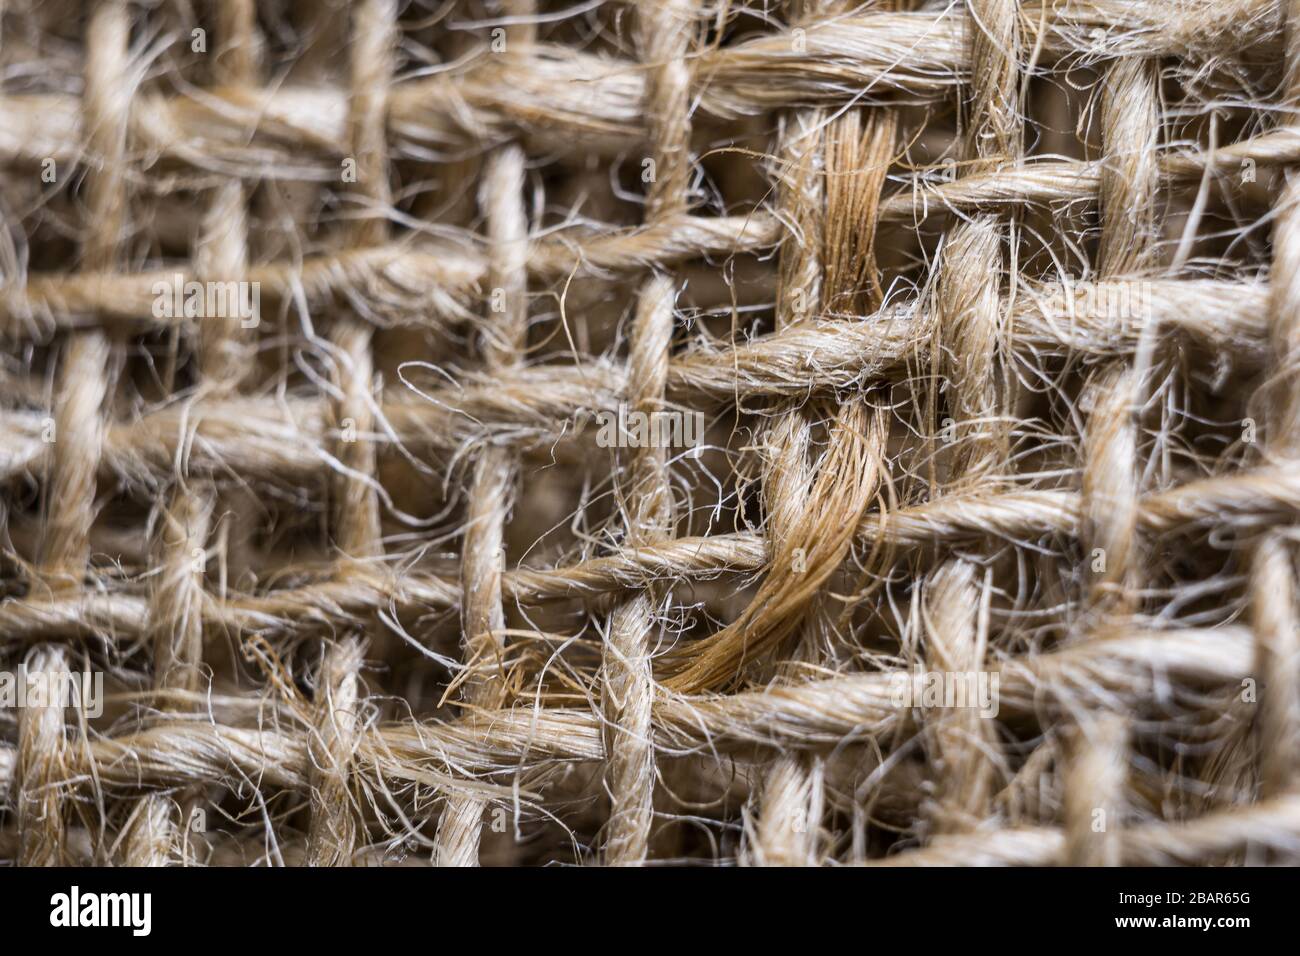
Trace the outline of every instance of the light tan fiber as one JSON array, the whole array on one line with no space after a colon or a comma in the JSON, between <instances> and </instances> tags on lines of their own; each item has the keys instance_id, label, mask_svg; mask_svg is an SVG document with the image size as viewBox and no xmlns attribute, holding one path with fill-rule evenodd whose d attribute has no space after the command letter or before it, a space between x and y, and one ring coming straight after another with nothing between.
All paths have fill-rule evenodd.
<instances>
[{"instance_id":1,"label":"light tan fiber","mask_svg":"<svg viewBox=\"0 0 1300 956\"><path fill-rule=\"evenodd\" d=\"M358 0L352 3L16 0L0 10L0 645L0 742L0 865L529 866L1228 865L1300 861L1300 6L1276 0L612 0Z\"/></svg>"}]
</instances>

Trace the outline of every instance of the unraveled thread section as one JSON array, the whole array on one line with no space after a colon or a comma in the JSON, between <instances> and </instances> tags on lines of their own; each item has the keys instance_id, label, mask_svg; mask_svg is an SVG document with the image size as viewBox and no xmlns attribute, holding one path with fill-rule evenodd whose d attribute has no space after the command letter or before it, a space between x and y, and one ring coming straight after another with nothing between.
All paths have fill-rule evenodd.
<instances>
[{"instance_id":1,"label":"unraveled thread section","mask_svg":"<svg viewBox=\"0 0 1300 956\"><path fill-rule=\"evenodd\" d=\"M809 496L809 507L796 522L787 539L773 543L776 549L769 559L769 571L755 597L737 619L710 637L682 648L680 669L663 680L664 687L681 694L720 688L738 679L745 665L778 646L798 627L805 605L846 558L854 538L851 530L873 501L880 484L880 464L874 452L883 439L883 415L857 402L842 406L829 428L828 442ZM802 558L795 557L795 541L809 544Z\"/></svg>"}]
</instances>

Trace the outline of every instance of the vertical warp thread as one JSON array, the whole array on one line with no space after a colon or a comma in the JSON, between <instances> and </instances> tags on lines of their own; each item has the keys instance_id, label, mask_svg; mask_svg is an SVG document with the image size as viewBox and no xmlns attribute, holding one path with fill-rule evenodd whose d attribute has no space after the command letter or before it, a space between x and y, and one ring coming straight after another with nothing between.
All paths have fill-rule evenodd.
<instances>
[{"instance_id":1,"label":"vertical warp thread","mask_svg":"<svg viewBox=\"0 0 1300 956\"><path fill-rule=\"evenodd\" d=\"M500 580L504 569L504 531L516 482L517 456L511 449L488 444L478 454L470 486L461 559L462 610L465 665L471 671L463 690L464 701L474 707L492 707L500 703L504 675L499 668L505 622ZM527 339L528 323L527 280L528 222L523 198L526 156L521 148L512 142L500 148L487 160L480 185L479 204L487 219L489 288L501 292L503 310L493 322L484 324L479 346L487 369L504 373L518 364ZM448 797L436 834L435 862L441 866L478 866L482 817L487 804L474 793L454 793ZM512 56L528 56L536 38L533 0L516 0L508 7L512 17L506 33L507 53Z\"/></svg>"},{"instance_id":2,"label":"vertical warp thread","mask_svg":"<svg viewBox=\"0 0 1300 956\"><path fill-rule=\"evenodd\" d=\"M72 333L65 346L55 398L55 443L46 504L40 570L45 583L56 590L79 585L87 569L90 530L94 520L96 480L104 443L103 406L107 391L108 339L100 329ZM127 218L126 141L133 87L129 73L129 21L125 5L115 0L97 5L87 25L83 117L87 154L85 193L88 232L82 255L82 269L91 274L114 269ZM24 865L51 865L62 861L65 829L56 776L65 744L62 704L51 703L20 720L19 859ZM66 653L53 648L28 656L33 670L65 670Z\"/></svg>"},{"instance_id":3,"label":"vertical warp thread","mask_svg":"<svg viewBox=\"0 0 1300 956\"><path fill-rule=\"evenodd\" d=\"M56 866L65 864L66 824L63 815L63 782L68 776L68 744L66 740L63 699L59 698L42 701L42 706L26 706L19 711L16 778L18 785L16 816L19 838L18 862L20 866ZM67 671L67 654L62 648L50 645L40 645L28 653L19 677L26 682L29 674L59 674Z\"/></svg>"},{"instance_id":4,"label":"vertical warp thread","mask_svg":"<svg viewBox=\"0 0 1300 956\"><path fill-rule=\"evenodd\" d=\"M177 484L172 501L160 511L156 551L160 568L153 579L149 610L154 651L154 689L192 694L200 690L203 637L203 563L212 510L210 498L200 490L188 488L182 482ZM176 843L175 800L162 794L150 794L135 807L123 845L124 863L133 866L163 866L170 862ZM174 700L165 697L158 703L161 710L188 709Z\"/></svg>"},{"instance_id":5,"label":"vertical warp thread","mask_svg":"<svg viewBox=\"0 0 1300 956\"><path fill-rule=\"evenodd\" d=\"M232 177L211 190L194 252L196 271L199 276L212 276L221 281L232 281L244 277L248 267L248 228L245 187L241 179ZM217 7L218 47L213 63L214 79L219 86L250 87L256 82L259 46L256 30L254 0L228 0ZM250 357L247 331L235 316L204 321L200 326L200 376L206 387L219 395L233 390L247 373Z\"/></svg>"},{"instance_id":6,"label":"vertical warp thread","mask_svg":"<svg viewBox=\"0 0 1300 956\"><path fill-rule=\"evenodd\" d=\"M1010 456L1010 436L1004 420L1009 403L1009 378L1001 364L1010 358L1001 306L1005 229L994 215L979 215L955 228L943 242L937 306L939 334L947 337L942 364L947 370L953 418L961 431L974 422L979 430L965 436L954 456L951 479L957 484L983 479L997 483ZM1020 161L1023 150L1019 95L1019 5L1001 0L968 0L966 30L973 90L964 145L969 174L977 174ZM928 723L938 781L929 816L936 832L960 832L974 827L989 811L994 787L993 727L975 708L962 708L951 714L931 715ZM968 674L982 669L987 636L976 610L979 605L975 566L967 558L953 557L930 573L925 583L927 669Z\"/></svg>"},{"instance_id":7,"label":"vertical warp thread","mask_svg":"<svg viewBox=\"0 0 1300 956\"><path fill-rule=\"evenodd\" d=\"M359 727L360 671L363 659L362 642L353 638L345 638L326 646L315 690L315 721L309 744L312 778L311 807L305 861L310 866L350 866L357 843L359 826L349 787L349 770L356 745Z\"/></svg>"},{"instance_id":8,"label":"vertical warp thread","mask_svg":"<svg viewBox=\"0 0 1300 956\"><path fill-rule=\"evenodd\" d=\"M218 48L214 57L214 77L218 85L233 84L239 85L250 84L255 81L261 60L262 46L256 23L256 9L255 0L224 0L216 6Z\"/></svg>"},{"instance_id":9,"label":"vertical warp thread","mask_svg":"<svg viewBox=\"0 0 1300 956\"><path fill-rule=\"evenodd\" d=\"M606 830L605 863L612 865L633 865L645 860L652 817L652 803L655 774L651 719L654 692L649 653L649 638L654 624L655 602L650 588L619 604L612 615L602 663L602 687L607 755L606 784L611 800L611 814ZM627 397L630 411L659 412L667 376L675 293L671 279L658 275L647 282L640 294L629 346ZM625 547L649 544L663 536L672 518L664 448L650 446L636 449L621 493L627 522Z\"/></svg>"},{"instance_id":10,"label":"vertical warp thread","mask_svg":"<svg viewBox=\"0 0 1300 956\"><path fill-rule=\"evenodd\" d=\"M816 837L821 818L821 762L815 755L777 754L762 780L760 814L755 831L750 862L762 865L795 866L816 863ZM769 428L768 439L772 446L763 477L771 552L778 556L799 545L785 540L797 531L799 515L807 508L812 487L812 476L808 458L811 441L809 421L798 409L789 409ZM804 623L805 634L817 624L816 617Z\"/></svg>"},{"instance_id":11,"label":"vertical warp thread","mask_svg":"<svg viewBox=\"0 0 1300 956\"><path fill-rule=\"evenodd\" d=\"M1066 833L1065 860L1069 866L1119 866L1122 859L1121 821L1127 765L1126 752L1127 727L1124 719L1116 715L1102 715L1085 721L1077 728L1071 760L1065 779L1063 816Z\"/></svg>"},{"instance_id":12,"label":"vertical warp thread","mask_svg":"<svg viewBox=\"0 0 1300 956\"><path fill-rule=\"evenodd\" d=\"M382 552L378 496L372 483L376 464L373 425L371 324L345 307L331 328L329 339L337 372L335 386L341 394L335 409L336 425L342 432L336 454L344 469L334 480L334 527L338 549L347 560L377 557ZM358 203L357 218L348 224L346 243L350 249L360 249L381 243L387 233L386 216L391 203L386 134L387 99L396 42L396 0L365 0L354 8L350 51L350 91L348 126L356 176L353 194Z\"/></svg>"},{"instance_id":13,"label":"vertical warp thread","mask_svg":"<svg viewBox=\"0 0 1300 956\"><path fill-rule=\"evenodd\" d=\"M777 156L786 169L780 177L780 215L792 232L782 248L776 325L780 328L822 312L824 234L826 230L824 193L830 188L822 146L831 134L825 131L826 115L820 110L799 110L779 118ZM783 754L777 756L763 776L760 811L749 861L761 865L807 865L815 862L816 833L820 820L820 762L813 758ZM767 430L771 451L765 462L763 482L772 554L784 553L781 542L790 532L807 503L812 481L807 459L810 444L809 423L798 409L789 409ZM841 247L827 248L834 255Z\"/></svg>"},{"instance_id":14,"label":"vertical warp thread","mask_svg":"<svg viewBox=\"0 0 1300 956\"><path fill-rule=\"evenodd\" d=\"M607 759L605 782L612 806L605 831L604 862L609 865L638 865L646 859L652 822L655 773L652 722L654 693L649 644L657 602L656 589L647 588L619 604L613 612L602 658L601 683ZM665 4L643 2L638 5L637 37L642 60L647 66L646 107L654 150L655 176L649 186L644 217L649 224L682 214L688 209L691 168L690 70L686 60L695 27L695 0L674 0ZM673 326L675 287L670 277L655 274L640 289L628 347L626 398L629 411L653 415L663 410ZM625 546L634 548L663 538L672 527L672 507L666 448L653 440L632 451L619 492L626 524Z\"/></svg>"},{"instance_id":15,"label":"vertical warp thread","mask_svg":"<svg viewBox=\"0 0 1300 956\"><path fill-rule=\"evenodd\" d=\"M198 691L203 647L202 605L205 552L214 505L211 495L181 478L175 485L172 500L160 515L157 548L160 571L153 579L150 612L153 624L155 690ZM241 280L248 268L246 197L243 182L233 177L211 190L193 251L197 275L223 282ZM199 325L198 394L207 397L233 393L248 370L249 349L240 315L209 317ZM122 845L125 864L135 866L164 866L170 862L177 843L176 800L153 793L136 804ZM257 48L253 0L231 0L217 9L220 47L213 61L214 78L218 84L251 85L255 78ZM220 504L231 504L237 521L253 513L245 494L237 492L219 497ZM176 709L176 702L163 699L161 709ZM243 528L235 528L235 533L246 536Z\"/></svg>"},{"instance_id":16,"label":"vertical warp thread","mask_svg":"<svg viewBox=\"0 0 1300 956\"><path fill-rule=\"evenodd\" d=\"M99 329L71 333L66 344L55 399L56 430L42 553L43 570L54 586L80 584L89 553L88 535L94 519L96 480L104 438L102 411L107 388L108 340ZM83 123L86 139L86 172L85 193L87 234L82 253L82 270L92 274L112 271L117 264L119 247L126 227L126 143L132 88L128 70L129 19L124 3L112 0L97 6L87 26Z\"/></svg>"},{"instance_id":17,"label":"vertical warp thread","mask_svg":"<svg viewBox=\"0 0 1300 956\"><path fill-rule=\"evenodd\" d=\"M248 202L252 193L240 178L232 177L211 189L193 252L196 274L226 281L242 279L248 270L250 255ZM252 340L257 333L244 328L242 315L208 319L200 324L198 392L209 401L235 395L256 370L257 350ZM213 60L213 81L220 87L253 88L258 81L262 46L256 23L255 0L230 0L217 6L217 48ZM214 506L221 519L219 531L220 583L223 596L231 567L237 583L242 583L253 565L254 531L262 507L251 488L237 487L219 491ZM260 302L253 301L254 313L260 323Z\"/></svg>"},{"instance_id":18,"label":"vertical warp thread","mask_svg":"<svg viewBox=\"0 0 1300 956\"><path fill-rule=\"evenodd\" d=\"M1138 391L1137 373L1131 368L1111 366L1100 371L1087 387L1091 409L1083 438L1084 547L1089 574L1088 610L1097 616L1130 614L1137 607L1138 568L1134 560L1139 489L1136 410L1133 405ZM1159 131L1157 75L1156 64L1139 58L1124 58L1107 67L1102 88L1101 129L1106 156L1100 175L1101 228L1098 279L1104 280L1137 275L1149 263L1155 232L1155 207L1160 181L1155 147ZM1099 558L1103 563L1100 569L1093 568Z\"/></svg>"},{"instance_id":19,"label":"vertical warp thread","mask_svg":"<svg viewBox=\"0 0 1300 956\"><path fill-rule=\"evenodd\" d=\"M1257 724L1261 792L1264 797L1278 796L1288 791L1295 780L1297 755L1300 751L1300 716L1297 712L1297 703L1300 699L1300 617L1296 608L1295 566L1291 548L1279 533L1267 533L1255 544L1249 569L1249 596L1255 643L1255 669L1259 686Z\"/></svg>"},{"instance_id":20,"label":"vertical warp thread","mask_svg":"<svg viewBox=\"0 0 1300 956\"><path fill-rule=\"evenodd\" d=\"M794 231L781 249L782 292L775 317L778 330L824 312L871 313L883 300L875 259L876 211L896 138L897 116L891 109L852 110L830 117L822 110L800 110L783 119L777 154L791 172L782 177L781 217ZM818 862L823 795L823 766L819 756L779 754L765 773L761 790L761 811L753 843L752 862L767 865L812 865ZM771 553L781 561L796 548L812 551L802 534L814 489L808 459L811 441L810 412L787 406L768 432L769 451L763 481ZM797 652L810 662L818 662L823 621L814 595ZM831 16L842 7L841 3L804 3L804 18ZM801 282L802 296L792 297L789 281ZM822 161L809 176L809 151ZM780 677L791 677L790 668L782 667ZM842 432L832 432L832 440L841 440ZM809 189L810 177L819 188Z\"/></svg>"},{"instance_id":21,"label":"vertical warp thread","mask_svg":"<svg viewBox=\"0 0 1300 956\"><path fill-rule=\"evenodd\" d=\"M937 778L933 802L929 809L930 821L937 833L965 832L975 828L989 812L995 788L995 766L991 754L996 753L993 724L974 707L963 707L949 713L928 714L929 744L933 747ZM951 559L938 566L924 579L926 668L935 673L964 676L978 672L983 666L988 640L986 621L980 613L982 592L976 581L977 565L971 560Z\"/></svg>"},{"instance_id":22,"label":"vertical warp thread","mask_svg":"<svg viewBox=\"0 0 1300 956\"><path fill-rule=\"evenodd\" d=\"M1249 591L1259 705L1255 720L1261 794L1268 798L1288 791L1296 779L1297 752L1300 748L1300 619L1296 607L1295 565L1292 547L1280 532L1266 532L1253 548L1249 569ZM1268 305L1270 352L1274 362L1267 395L1270 400L1265 456L1290 457L1300 445L1300 389L1296 388L1296 369L1300 362L1300 179L1289 177L1279 200L1273 238L1273 261L1270 277ZM1284 115L1293 127L1300 122L1300 3L1290 1L1284 9L1286 80Z\"/></svg>"},{"instance_id":23,"label":"vertical warp thread","mask_svg":"<svg viewBox=\"0 0 1300 956\"><path fill-rule=\"evenodd\" d=\"M334 534L344 563L383 555L377 490L372 484L376 471L376 454L373 440L373 388L372 325L345 307L330 329L329 338L337 372L335 387L341 392L333 413L341 433L337 456L345 471L334 476ZM325 647L316 683L315 724L311 738L312 781L306 862L307 866L350 866L359 830L347 783L358 730L359 673L364 653L360 641L348 637ZM386 216L391 203L386 132L388 88L392 77L397 39L397 9L395 0L363 0L352 11L349 75L348 131L357 174L353 195L363 207L347 229L345 241L349 249L361 249L381 243L387 235Z\"/></svg>"}]
</instances>

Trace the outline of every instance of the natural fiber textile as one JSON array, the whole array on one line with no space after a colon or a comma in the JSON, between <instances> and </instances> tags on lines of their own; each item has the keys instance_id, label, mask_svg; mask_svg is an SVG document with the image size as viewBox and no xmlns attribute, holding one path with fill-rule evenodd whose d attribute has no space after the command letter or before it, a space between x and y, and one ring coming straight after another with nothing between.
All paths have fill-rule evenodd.
<instances>
[{"instance_id":1,"label":"natural fiber textile","mask_svg":"<svg viewBox=\"0 0 1300 956\"><path fill-rule=\"evenodd\" d=\"M0 339L0 861L29 865L1255 864L1300 861L1300 650L1295 533L1300 497L1300 6L1275 0L598 1L11 0L0 13Z\"/></svg>"}]
</instances>

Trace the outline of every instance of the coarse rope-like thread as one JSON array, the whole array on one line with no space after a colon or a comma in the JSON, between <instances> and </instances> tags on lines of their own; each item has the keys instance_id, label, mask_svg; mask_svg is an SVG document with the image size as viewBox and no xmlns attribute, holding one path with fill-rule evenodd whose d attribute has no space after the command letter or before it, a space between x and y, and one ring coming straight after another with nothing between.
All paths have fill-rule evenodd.
<instances>
[{"instance_id":1,"label":"coarse rope-like thread","mask_svg":"<svg viewBox=\"0 0 1300 956\"><path fill-rule=\"evenodd\" d=\"M605 835L604 862L611 865L639 865L647 856L653 813L655 769L651 708L656 690L651 672L650 643L656 623L658 589L651 587L620 603L612 613L602 663L602 709L608 724L606 749L610 756L605 782L612 805ZM645 220L653 224L687 211L691 173L690 69L686 61L696 26L696 0L675 0L667 5L642 1L638 7L637 36L642 59L648 66L646 106L655 149L649 160L653 171L646 195ZM628 345L626 400L628 412L656 416L663 412L676 292L670 276L657 273L640 288ZM627 544L637 548L672 534L673 505L667 465L668 447L652 439L632 451L619 492Z\"/></svg>"},{"instance_id":2,"label":"coarse rope-like thread","mask_svg":"<svg viewBox=\"0 0 1300 956\"><path fill-rule=\"evenodd\" d=\"M1007 418L1011 407L1008 334L1000 304L1005 261L1003 225L995 218L983 214L958 225L943 240L937 287L937 345L945 359L953 440L949 484L960 487L978 477L1001 478L1009 463L1011 444ZM996 0L967 0L967 38L974 89L963 144L966 160L974 173L1000 161L1018 161L1024 150L1019 100L1021 40L1016 7ZM936 834L972 829L990 813L997 772L992 726L974 708L931 716L929 741L938 778L930 816ZM925 669L946 674L972 674L982 669L987 645L987 614L982 614L978 571L971 559L954 556L928 575L925 590Z\"/></svg>"},{"instance_id":3,"label":"coarse rope-like thread","mask_svg":"<svg viewBox=\"0 0 1300 956\"><path fill-rule=\"evenodd\" d=\"M505 562L505 525L517 477L517 456L508 448L487 444L477 458L470 487L461 561L465 663L471 669L463 694L469 706L492 707L499 701L506 676L500 669L505 621L500 581ZM502 309L484 330L481 351L491 374L511 373L527 343L528 319L526 255L528 224L523 200L525 157L519 146L510 143L488 158L480 185L479 204L486 214L489 245L489 284L492 298ZM434 858L442 866L477 866L479 861L482 820L487 804L477 793L454 793L448 799L439 822ZM505 35L508 56L526 57L536 38L532 0L514 0L509 6L512 16Z\"/></svg>"}]
</instances>

